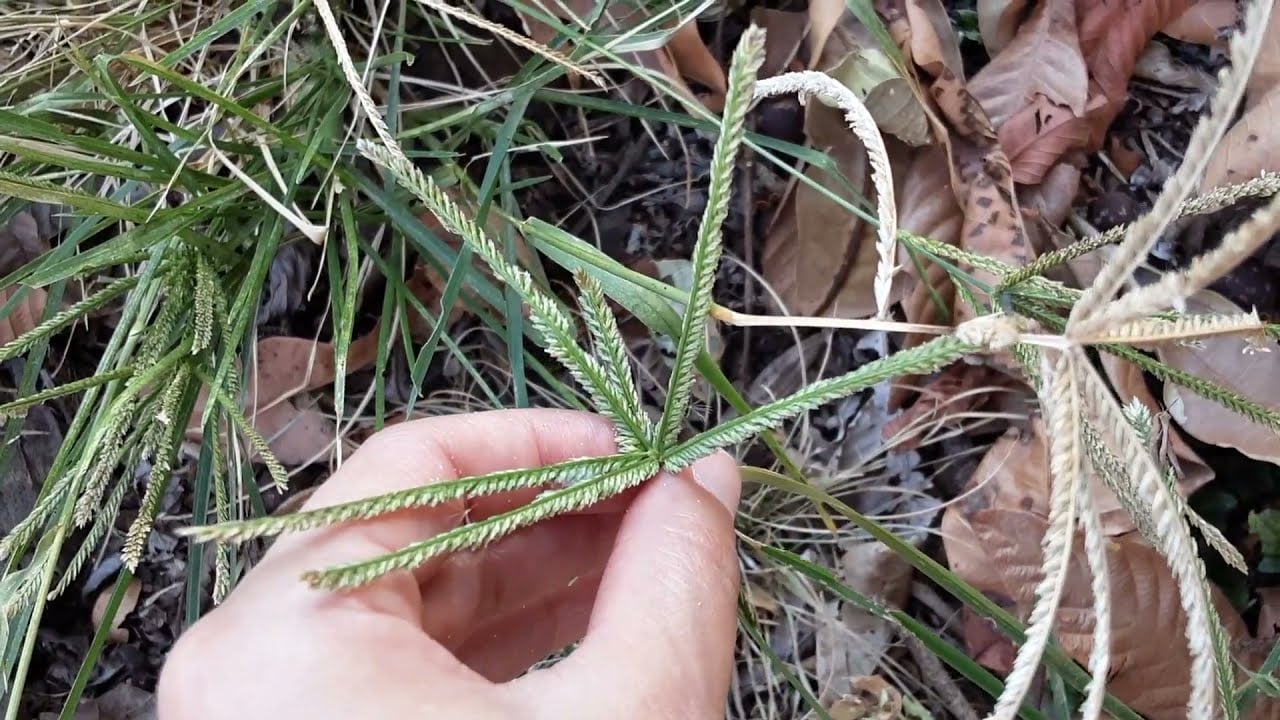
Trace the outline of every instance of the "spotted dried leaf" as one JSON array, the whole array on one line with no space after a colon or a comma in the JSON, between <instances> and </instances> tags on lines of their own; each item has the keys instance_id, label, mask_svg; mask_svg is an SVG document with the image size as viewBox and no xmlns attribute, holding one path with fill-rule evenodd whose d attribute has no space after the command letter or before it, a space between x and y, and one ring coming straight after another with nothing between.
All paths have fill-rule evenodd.
<instances>
[{"instance_id":1,"label":"spotted dried leaf","mask_svg":"<svg viewBox=\"0 0 1280 720\"><path fill-rule=\"evenodd\" d=\"M1274 121L1280 111L1280 84L1252 104L1227 133L1210 159L1201 182L1201 193L1219 186L1241 182L1256 177L1264 171L1280 171L1280 133L1275 130Z\"/></svg>"},{"instance_id":2,"label":"spotted dried leaf","mask_svg":"<svg viewBox=\"0 0 1280 720\"><path fill-rule=\"evenodd\" d=\"M1053 102L1043 94L1036 94L1031 103L1013 115L999 130L1000 144L1009 159L1013 181L1020 184L1031 185L1039 184L1067 153L1088 146L1089 128L1084 118Z\"/></svg>"},{"instance_id":3,"label":"spotted dried leaf","mask_svg":"<svg viewBox=\"0 0 1280 720\"><path fill-rule=\"evenodd\" d=\"M986 66L972 78L968 86L970 92L978 101L995 128L1000 128L1038 96L1042 96L1050 103L1078 117L1084 115L1088 91L1087 69L1078 43L1073 0L1051 0L1038 4L1031 17L1022 25L1013 41Z\"/></svg>"}]
</instances>

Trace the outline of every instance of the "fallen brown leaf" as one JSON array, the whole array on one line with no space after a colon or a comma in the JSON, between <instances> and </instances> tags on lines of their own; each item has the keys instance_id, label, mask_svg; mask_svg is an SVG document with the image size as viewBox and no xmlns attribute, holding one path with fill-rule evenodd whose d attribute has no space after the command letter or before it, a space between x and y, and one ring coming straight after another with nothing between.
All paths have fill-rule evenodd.
<instances>
[{"instance_id":1,"label":"fallen brown leaf","mask_svg":"<svg viewBox=\"0 0 1280 720\"><path fill-rule=\"evenodd\" d=\"M1081 0L1076 5L1079 34L1079 45L1090 74L1090 95L1101 95L1106 101L1090 108L1088 115L1091 131L1090 148L1101 147L1113 119L1122 110L1128 96L1128 83L1134 67L1152 37L1184 13L1192 4L1191 0L1132 0L1122 3L1111 0Z\"/></svg>"},{"instance_id":2,"label":"fallen brown leaf","mask_svg":"<svg viewBox=\"0 0 1280 720\"><path fill-rule=\"evenodd\" d=\"M765 58L758 73L761 78L772 77L788 70L796 59L798 53L808 33L808 15L803 12L786 11L757 7L751 10L751 22L765 30Z\"/></svg>"},{"instance_id":3,"label":"fallen brown leaf","mask_svg":"<svg viewBox=\"0 0 1280 720\"><path fill-rule=\"evenodd\" d=\"M117 643L128 642L128 632L120 628L129 614L133 612L139 601L142 589L142 583L136 578L132 578L127 585L116 612L111 619L108 628L108 636L111 641ZM106 618L106 614L115 589L114 584L107 584L98 594L91 611L91 620L95 631L100 630Z\"/></svg>"},{"instance_id":4,"label":"fallen brown leaf","mask_svg":"<svg viewBox=\"0 0 1280 720\"><path fill-rule=\"evenodd\" d=\"M1240 17L1236 0L1197 0L1184 12L1162 29L1163 33L1181 41L1197 44L1220 46L1226 46L1226 37Z\"/></svg>"},{"instance_id":5,"label":"fallen brown leaf","mask_svg":"<svg viewBox=\"0 0 1280 720\"><path fill-rule=\"evenodd\" d=\"M1280 348L1275 339L1266 338L1262 351L1251 351L1247 340L1239 337L1204 338L1199 348L1172 343L1161 346L1156 353L1159 359L1170 366L1214 383L1273 410L1280 410L1280 384L1273 380L1280 375ZM1189 390L1167 382L1164 387L1164 402L1174 419L1185 432L1203 442L1223 447L1233 448L1252 458L1280 464L1280 434ZM1202 291L1187 301L1188 309L1193 312L1241 312L1240 308L1224 297L1211 291Z\"/></svg>"},{"instance_id":6,"label":"fallen brown leaf","mask_svg":"<svg viewBox=\"0 0 1280 720\"><path fill-rule=\"evenodd\" d=\"M1044 96L1047 102L1078 117L1084 115L1088 91L1087 69L1078 42L1073 0L1050 0L1038 4L1031 17L1021 27L1012 42L968 82L968 90L981 105L993 126L999 130L1011 117L1023 110L1037 95Z\"/></svg>"},{"instance_id":7,"label":"fallen brown leaf","mask_svg":"<svg viewBox=\"0 0 1280 720\"><path fill-rule=\"evenodd\" d=\"M913 61L932 76L938 76L946 69L957 75L963 75L963 63L956 34L946 8L940 0L905 0L905 13L911 29L910 55Z\"/></svg>"},{"instance_id":8,"label":"fallen brown leaf","mask_svg":"<svg viewBox=\"0 0 1280 720\"><path fill-rule=\"evenodd\" d=\"M1024 18L1026 7L1026 0L977 0L976 4L979 33L990 56L994 57L1012 41Z\"/></svg>"},{"instance_id":9,"label":"fallen brown leaf","mask_svg":"<svg viewBox=\"0 0 1280 720\"><path fill-rule=\"evenodd\" d=\"M1108 691L1150 720L1184 718L1190 677L1190 659L1184 633L1186 618L1179 601L1177 584L1161 555L1133 534L1111 540L1107 553L1112 595L1112 657ZM965 566L977 588L1004 593L1014 600L1018 616L1026 618L1034 602L1034 588L1041 575L1041 540L1048 525L1044 518L1034 513L1004 508L979 511L971 517L974 534L984 551L980 569L970 563ZM1077 535L1068 571L1066 588L1056 620L1055 636L1066 651L1079 662L1086 662L1092 647L1095 622L1088 571L1081 538ZM1215 587L1212 595L1231 638L1248 636L1240 616Z\"/></svg>"},{"instance_id":10,"label":"fallen brown leaf","mask_svg":"<svg viewBox=\"0 0 1280 720\"><path fill-rule=\"evenodd\" d=\"M6 276L33 261L50 249L49 239L43 236L36 221L29 211L19 211L6 225L0 227L0 277ZM8 315L0 318L0 347L37 326L41 320L47 303L47 292L42 288L29 288ZM0 287L0 308L5 307L21 289L17 286Z\"/></svg>"}]
</instances>

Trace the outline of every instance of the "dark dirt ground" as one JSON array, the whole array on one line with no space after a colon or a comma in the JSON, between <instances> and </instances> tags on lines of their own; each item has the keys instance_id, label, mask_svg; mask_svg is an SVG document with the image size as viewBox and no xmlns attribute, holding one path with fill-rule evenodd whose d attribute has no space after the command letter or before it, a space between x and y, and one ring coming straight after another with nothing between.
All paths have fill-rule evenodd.
<instances>
[{"instance_id":1,"label":"dark dirt ground","mask_svg":"<svg viewBox=\"0 0 1280 720\"><path fill-rule=\"evenodd\" d=\"M570 146L559 172L596 193L589 204L565 182L550 181L526 190L519 203L526 214L555 220L579 236L595 239L612 256L630 265L689 256L705 201L711 140L692 130L657 123L648 135L636 120L586 112L588 132L606 137L590 146ZM87 696L93 698L76 717L85 720L139 720L155 716L148 703L165 653L197 606L208 608L205 598L194 604L185 585L189 547L166 529L191 508L183 485L194 464L189 457L164 505L166 520L152 536L140 574L140 601L123 621L124 641L109 644L89 681ZM1136 82L1130 104L1111 132L1129 149L1157 148L1127 180L1111 170L1111 160L1090 157L1075 210L1099 230L1131 220L1145 210L1179 157L1199 108L1188 107L1184 97ZM67 592L48 607L28 688L26 711L34 719L58 712L93 635L93 604L110 591L120 564L121 531ZM307 334L314 329L316 315L304 299L318 259L315 247L296 243L277 256L259 318L263 334ZM785 184L778 174L757 163L747 182L739 180L726 227L727 248L759 269L768 224ZM1243 536L1246 512L1280 498L1280 481L1275 470L1225 451L1196 445L1196 450L1220 472L1212 493L1234 500L1234 509L1217 517L1232 538ZM3 494L6 488L31 488L29 478L42 478L74 409L57 403L31 413L28 433L20 442L19 463L7 469L10 481L0 486L0 508L9 513L27 498ZM788 332L730 329L724 332L724 369L739 387L748 388L766 365L794 343ZM1280 316L1280 294L1273 290L1280 252L1265 252L1222 284L1223 292L1273 318ZM104 341L109 328L90 328L61 345L46 367L48 384L92 367L92 346ZM762 288L728 262L719 276L717 299L735 309L760 311L765 305ZM1240 220L1241 210L1231 210L1192 223L1171 244L1182 257L1198 240ZM753 120L774 136L799 138L801 118L797 108L782 103L765 110ZM826 374L845 372L857 361L855 334L836 332ZM535 107L533 113L549 118L548 134L574 132L578 121L563 110ZM1176 56L1212 72L1215 61L1201 48L1172 43ZM971 451L991 438L973 437L921 452L937 454ZM812 419L830 435L853 420L820 410ZM22 375L19 362L5 363L2 383L13 388ZM731 47L744 15L739 12L726 27L721 47ZM428 375L428 390L452 382L442 366ZM966 40L965 52L977 66L986 60L980 45ZM400 362L393 366L391 388L402 387L407 368ZM323 478L319 467L293 483L298 490ZM117 526L122 532L137 509L130 498ZM528 175L547 174L545 165L519 169ZM704 36L715 38L714 24L703 24ZM371 381L367 374L351 379L356 387ZM493 347L496 362L502 362L501 349Z\"/></svg>"}]
</instances>

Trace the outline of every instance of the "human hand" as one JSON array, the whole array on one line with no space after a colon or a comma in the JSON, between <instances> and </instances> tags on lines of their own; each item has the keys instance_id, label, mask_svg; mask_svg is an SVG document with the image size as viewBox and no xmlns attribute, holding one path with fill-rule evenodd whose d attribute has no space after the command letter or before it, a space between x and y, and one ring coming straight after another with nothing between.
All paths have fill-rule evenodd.
<instances>
[{"instance_id":1,"label":"human hand","mask_svg":"<svg viewBox=\"0 0 1280 720\"><path fill-rule=\"evenodd\" d=\"M335 594L311 588L300 579L302 572L377 556L450 529L467 517L483 518L530 501L536 490L479 498L282 536L225 601L182 636L169 655L158 685L160 720L419 718L627 718L695 720L722 716L733 660L738 580L732 518L740 493L740 476L730 457L718 452L678 476L662 475L635 490L582 511L541 522L477 551L436 558L414 571L397 572L355 589ZM433 418L393 426L373 436L305 503L310 509L429 483L513 468L537 467L576 457L614 453L613 427L599 416L567 411L517 410ZM520 674L547 654L582 639L572 655L551 667Z\"/></svg>"}]
</instances>

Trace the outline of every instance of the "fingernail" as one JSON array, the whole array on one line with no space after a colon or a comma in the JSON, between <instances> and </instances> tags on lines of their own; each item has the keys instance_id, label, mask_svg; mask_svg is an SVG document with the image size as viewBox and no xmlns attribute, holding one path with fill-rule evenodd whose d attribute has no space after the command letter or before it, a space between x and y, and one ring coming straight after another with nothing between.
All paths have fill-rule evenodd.
<instances>
[{"instance_id":1,"label":"fingernail","mask_svg":"<svg viewBox=\"0 0 1280 720\"><path fill-rule=\"evenodd\" d=\"M690 469L692 479L715 497L731 515L735 515L741 492L741 477L736 462L726 453L720 451L694 463Z\"/></svg>"}]
</instances>

